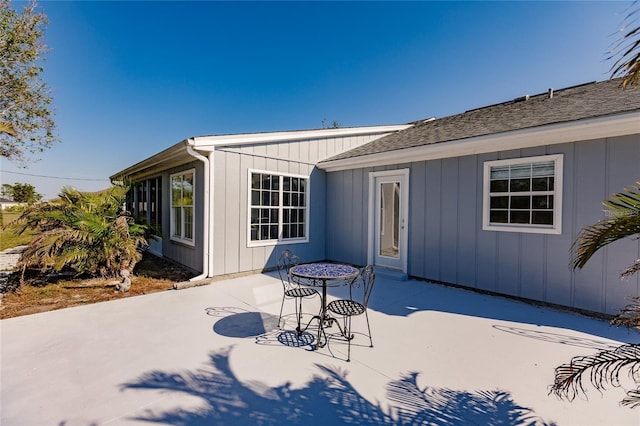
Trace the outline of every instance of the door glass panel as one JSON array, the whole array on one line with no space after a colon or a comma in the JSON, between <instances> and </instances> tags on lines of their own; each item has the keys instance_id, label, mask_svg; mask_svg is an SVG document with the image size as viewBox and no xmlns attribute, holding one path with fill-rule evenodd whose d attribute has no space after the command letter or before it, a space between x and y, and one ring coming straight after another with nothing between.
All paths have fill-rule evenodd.
<instances>
[{"instance_id":1,"label":"door glass panel","mask_svg":"<svg viewBox=\"0 0 640 426\"><path fill-rule=\"evenodd\" d=\"M400 216L400 182L390 182L380 184L380 207L379 252L380 256L399 258Z\"/></svg>"}]
</instances>

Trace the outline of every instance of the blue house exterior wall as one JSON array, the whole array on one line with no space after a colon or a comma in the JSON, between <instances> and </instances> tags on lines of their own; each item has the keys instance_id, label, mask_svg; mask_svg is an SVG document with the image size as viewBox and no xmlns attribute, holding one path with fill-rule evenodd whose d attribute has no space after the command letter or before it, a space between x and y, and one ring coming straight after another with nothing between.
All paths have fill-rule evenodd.
<instances>
[{"instance_id":1,"label":"blue house exterior wall","mask_svg":"<svg viewBox=\"0 0 640 426\"><path fill-rule=\"evenodd\" d=\"M362 265L367 263L369 172L384 170L410 168L408 271L409 276L433 280L596 312L614 314L628 303L627 297L640 294L640 277L634 276L621 282L619 275L624 267L640 256L640 241L631 239L617 242L599 251L582 270L574 271L569 266L570 247L580 230L604 217L602 201L640 179L640 134L625 136L474 155L327 173L327 206L326 247L328 259ZM485 161L535 156L563 153L562 233L558 235L490 231L482 230L483 165Z\"/></svg>"}]
</instances>

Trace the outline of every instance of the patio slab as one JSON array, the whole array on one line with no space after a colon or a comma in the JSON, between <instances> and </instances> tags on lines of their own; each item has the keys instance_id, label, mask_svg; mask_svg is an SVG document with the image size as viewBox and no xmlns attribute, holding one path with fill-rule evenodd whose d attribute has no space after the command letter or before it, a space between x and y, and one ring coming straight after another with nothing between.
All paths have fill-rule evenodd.
<instances>
[{"instance_id":1,"label":"patio slab","mask_svg":"<svg viewBox=\"0 0 640 426\"><path fill-rule=\"evenodd\" d=\"M555 367L578 355L586 355L624 343L640 343L639 332L610 327L605 321L419 281L397 281L379 276L370 303L370 318L375 348L369 348L367 338L358 336L352 347L352 362L345 362L347 345L332 337L327 347L312 351L313 331L296 339L293 314L288 316L283 330L277 328L282 289L276 273L246 276L183 290L164 292L0 321L0 423L8 425L84 425L313 424L488 424L639 425L640 411L619 406L625 391L616 387L601 393L587 386L588 400L563 401L548 395ZM345 289L329 289L333 298ZM294 305L289 301L284 310L291 314ZM304 306L317 310L318 300Z\"/></svg>"}]
</instances>

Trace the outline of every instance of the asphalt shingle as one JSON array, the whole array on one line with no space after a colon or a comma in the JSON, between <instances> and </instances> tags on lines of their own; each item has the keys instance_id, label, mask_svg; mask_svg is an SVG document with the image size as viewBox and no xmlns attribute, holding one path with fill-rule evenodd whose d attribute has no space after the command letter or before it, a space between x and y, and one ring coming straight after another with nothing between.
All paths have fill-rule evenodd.
<instances>
[{"instance_id":1,"label":"asphalt shingle","mask_svg":"<svg viewBox=\"0 0 640 426\"><path fill-rule=\"evenodd\" d=\"M433 120L417 121L414 126L379 139L328 159L326 161L338 160L438 143L525 129L530 128L612 115L640 110L640 89L630 88L624 90L620 88L620 79L579 85L554 91L551 97L549 92L532 96L519 98L501 103L467 111L463 113Z\"/></svg>"}]
</instances>

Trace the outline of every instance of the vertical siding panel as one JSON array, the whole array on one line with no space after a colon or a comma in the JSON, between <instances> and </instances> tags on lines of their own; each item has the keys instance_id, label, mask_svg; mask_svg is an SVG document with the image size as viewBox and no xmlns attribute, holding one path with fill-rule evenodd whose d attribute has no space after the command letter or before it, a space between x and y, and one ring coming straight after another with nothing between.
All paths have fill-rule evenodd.
<instances>
[{"instance_id":1,"label":"vertical siding panel","mask_svg":"<svg viewBox=\"0 0 640 426\"><path fill-rule=\"evenodd\" d=\"M576 187L579 183L575 176L575 144L571 143L554 146L550 154L562 153L564 157L563 164L563 175L562 226L562 235L548 235L546 242L546 274L545 279L546 283L544 301L569 306L573 304L574 284L573 275L569 267L569 252L571 244L575 236Z\"/></svg>"},{"instance_id":2,"label":"vertical siding panel","mask_svg":"<svg viewBox=\"0 0 640 426\"><path fill-rule=\"evenodd\" d=\"M576 154L577 166L575 171L578 184L576 194L576 224L580 229L587 225L592 224L603 218L602 202L607 196L605 168L606 148L603 140L595 140L581 143L577 145ZM604 249L597 252L582 270L576 271L575 298L574 306L583 309L599 311L603 308L604 286L603 279Z\"/></svg>"},{"instance_id":3,"label":"vertical siding panel","mask_svg":"<svg viewBox=\"0 0 640 426\"><path fill-rule=\"evenodd\" d=\"M497 159L497 153L492 153L478 156L477 161L477 180L476 178L477 203L479 211L477 243L476 245L477 257L476 272L477 276L476 283L476 287L484 290L493 291L497 291L498 242L497 237L498 232L482 230L483 183L484 163Z\"/></svg>"},{"instance_id":4,"label":"vertical siding panel","mask_svg":"<svg viewBox=\"0 0 640 426\"><path fill-rule=\"evenodd\" d=\"M409 275L421 277L425 277L424 250L425 252L424 241L426 230L425 204L426 196L426 162L419 162L412 165L410 177L409 213L408 230L409 237L408 270Z\"/></svg>"},{"instance_id":5,"label":"vertical siding panel","mask_svg":"<svg viewBox=\"0 0 640 426\"><path fill-rule=\"evenodd\" d=\"M348 233L348 237L345 235L342 241L342 254L341 259L349 263L353 263L354 253L355 251L354 246L357 242L355 233L354 232L355 224L354 219L355 209L356 209L353 196L354 194L353 170L346 170L343 175L343 184L344 184L341 203L344 207L342 219L344 224L343 235Z\"/></svg>"},{"instance_id":6,"label":"vertical siding panel","mask_svg":"<svg viewBox=\"0 0 640 426\"><path fill-rule=\"evenodd\" d=\"M458 200L458 174L459 162L458 158L447 158L442 161L442 183L443 187L441 195L441 224L440 233L441 254L440 258L441 262L441 280L445 282L457 283L457 249L459 217Z\"/></svg>"},{"instance_id":7,"label":"vertical siding panel","mask_svg":"<svg viewBox=\"0 0 640 426\"><path fill-rule=\"evenodd\" d=\"M605 311L609 313L618 313L628 302L628 297L640 295L640 274L636 274L624 280L619 279L620 273L636 259L640 258L640 240L627 238L618 241L607 246L605 253L605 263L604 267L606 272L605 285ZM640 180L640 135L612 138L607 141L608 161L607 167L608 181L607 199L616 193L622 192L625 187L637 186L636 182Z\"/></svg>"},{"instance_id":8,"label":"vertical siding panel","mask_svg":"<svg viewBox=\"0 0 640 426\"><path fill-rule=\"evenodd\" d=\"M213 197L213 223L210 225L213 226L214 237L212 254L213 256L213 264L214 274L224 274L226 252L224 244L226 240L225 211L225 202L224 198L226 193L225 189L227 184L226 173L226 152L222 151L216 151L214 155L213 168L215 175L213 193L209 195Z\"/></svg>"},{"instance_id":9,"label":"vertical siding panel","mask_svg":"<svg viewBox=\"0 0 640 426\"><path fill-rule=\"evenodd\" d=\"M253 164L252 157L244 155L240 155L240 167L238 171L239 191L238 190L239 202L239 209L236 213L239 217L239 234L238 238L239 242L239 271L255 270L253 262L253 257L251 252L247 245L249 226L249 205L248 201L249 193L248 169L253 168Z\"/></svg>"},{"instance_id":10,"label":"vertical siding panel","mask_svg":"<svg viewBox=\"0 0 640 426\"><path fill-rule=\"evenodd\" d=\"M540 234L532 234L522 233L520 250L521 256L519 261L520 267L519 288L517 294L519 296L531 299L544 300L545 278L545 257L546 235ZM545 155L546 151L545 147L537 147L520 150L522 157L529 157Z\"/></svg>"},{"instance_id":11,"label":"vertical siding panel","mask_svg":"<svg viewBox=\"0 0 640 426\"><path fill-rule=\"evenodd\" d=\"M479 210L476 203L477 197L477 187L476 183L477 175L477 160L475 156L466 156L460 158L458 171L459 175L457 189L458 199L458 235L457 242L458 260L457 264L458 270L458 278L457 283L463 285L471 287L475 287L476 283L476 229L482 223L478 218Z\"/></svg>"},{"instance_id":12,"label":"vertical siding panel","mask_svg":"<svg viewBox=\"0 0 640 426\"><path fill-rule=\"evenodd\" d=\"M239 260L240 252L239 248L240 240L240 219L239 214L241 205L240 202L240 159L238 154L227 153L226 158L226 163L225 174L228 178L224 187L225 197L223 206L225 217L225 235L224 240L225 260L224 273L230 273L239 271Z\"/></svg>"},{"instance_id":13,"label":"vertical siding panel","mask_svg":"<svg viewBox=\"0 0 640 426\"><path fill-rule=\"evenodd\" d=\"M440 253L441 243L440 239L441 235L440 231L441 225L441 203L442 185L441 178L442 160L436 160L427 162L426 175L426 198L425 223L426 225L424 259L425 278L441 280L440 265L441 251Z\"/></svg>"},{"instance_id":14,"label":"vertical siding panel","mask_svg":"<svg viewBox=\"0 0 640 426\"><path fill-rule=\"evenodd\" d=\"M366 221L368 207L365 203L366 196L362 186L363 174L363 169L357 169L352 171L352 194L353 210L351 218L353 233L351 240L351 249L352 263L363 266L366 262L366 252L363 259L363 247L367 247L363 243L366 232L363 226Z\"/></svg>"}]
</instances>

